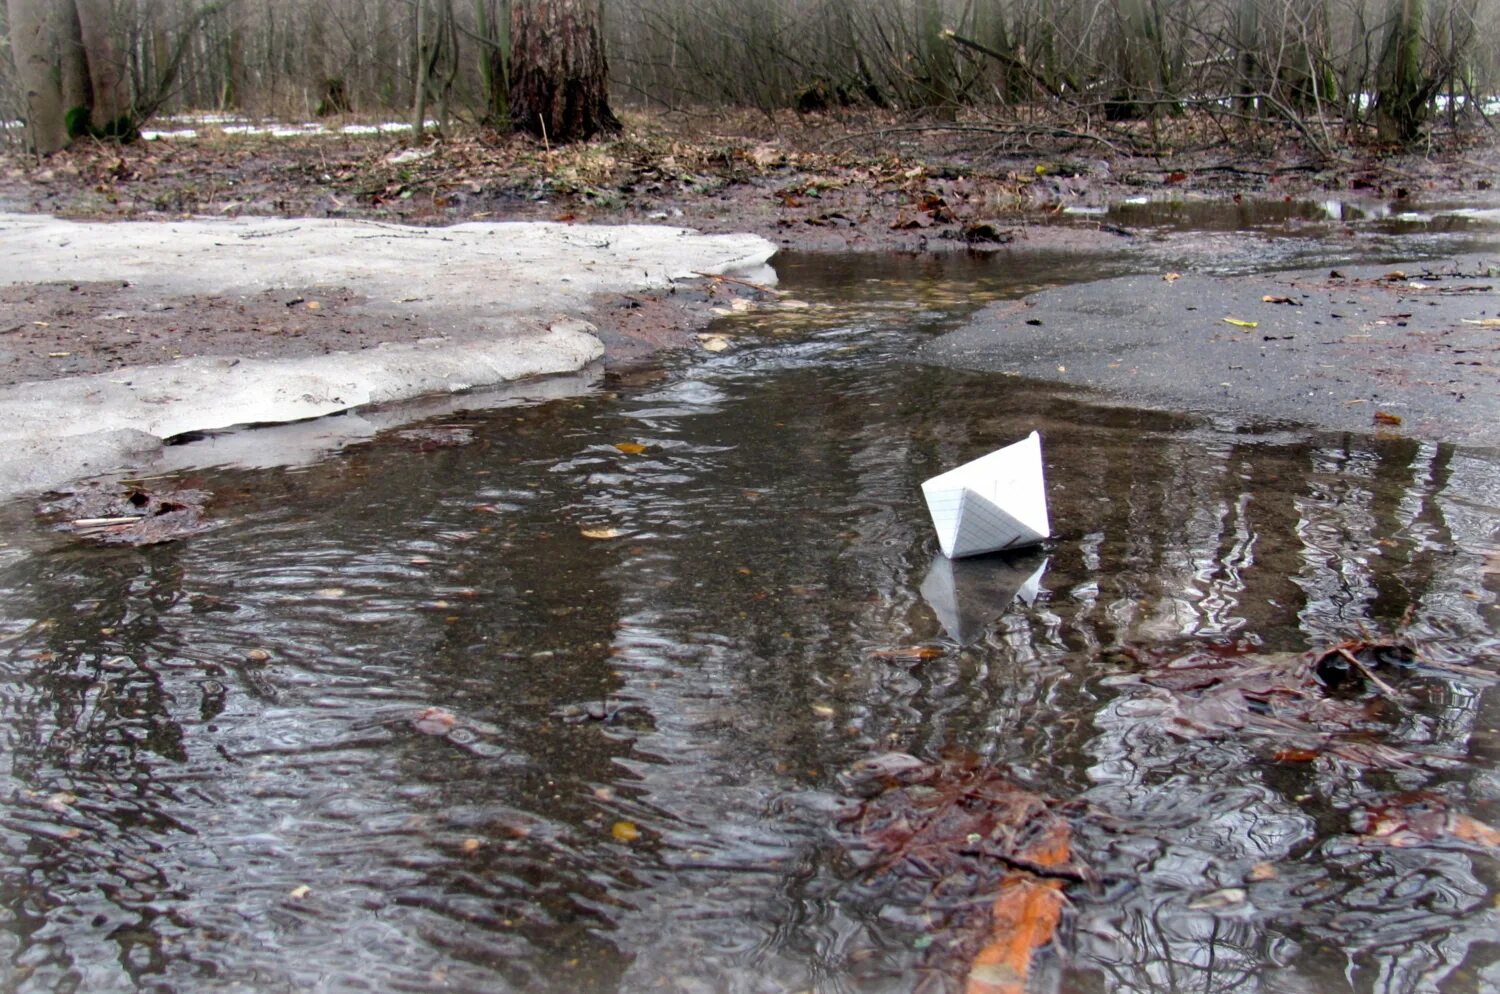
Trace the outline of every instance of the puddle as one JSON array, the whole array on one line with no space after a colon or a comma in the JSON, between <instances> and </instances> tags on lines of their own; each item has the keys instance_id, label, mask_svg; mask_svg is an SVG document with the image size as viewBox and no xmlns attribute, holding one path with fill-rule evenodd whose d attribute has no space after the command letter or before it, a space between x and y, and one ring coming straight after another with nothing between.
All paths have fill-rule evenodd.
<instances>
[{"instance_id":1,"label":"puddle","mask_svg":"<svg viewBox=\"0 0 1500 994\"><path fill-rule=\"evenodd\" d=\"M893 888L853 869L841 827L853 801L843 771L893 750L928 759L958 747L1033 790L1069 802L1075 849L1095 883L1073 886L1056 946L1036 956L1034 990L1159 992L1262 989L1290 992L1481 990L1498 986L1495 852L1445 835L1376 846L1369 806L1417 788L1479 824L1500 822L1495 664L1500 458L1451 446L1173 416L1066 401L1020 380L916 365L910 353L972 305L1063 280L1123 272L1090 260L788 258L781 287L809 307L726 319L717 326L733 347L537 404L440 413L470 444L424 448L392 431L341 442L336 456L295 470L194 469L176 482L214 492L218 530L146 550L82 548L42 529L22 506L6 511L7 540L30 551L0 567L0 971L8 990L850 991L958 990L958 974L930 953L957 926L919 870ZM1270 732L1260 716L1210 734L1172 725L1149 665L1203 651L1260 658L1401 632L1421 645L1426 664L1389 676L1395 694L1346 694L1358 731L1337 740ZM1055 538L1041 553L943 570L920 496L920 480L1037 429L1043 434Z\"/></svg>"},{"instance_id":2,"label":"puddle","mask_svg":"<svg viewBox=\"0 0 1500 994\"><path fill-rule=\"evenodd\" d=\"M1103 226L1130 240L1140 260L1152 259L1159 267L1216 274L1232 274L1330 264L1426 259L1494 250L1500 227L1500 210L1463 204L1329 198L1324 200L1246 200L1240 203L1186 197L1140 197L1110 206L1081 206L1065 213L1059 224Z\"/></svg>"}]
</instances>

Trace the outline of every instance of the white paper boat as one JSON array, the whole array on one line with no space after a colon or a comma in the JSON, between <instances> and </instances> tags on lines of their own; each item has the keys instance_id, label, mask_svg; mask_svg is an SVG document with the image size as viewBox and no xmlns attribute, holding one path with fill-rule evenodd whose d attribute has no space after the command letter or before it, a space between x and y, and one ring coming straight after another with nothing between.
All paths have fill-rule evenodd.
<instances>
[{"instance_id":1,"label":"white paper boat","mask_svg":"<svg viewBox=\"0 0 1500 994\"><path fill-rule=\"evenodd\" d=\"M980 637L992 622L1017 600L1030 605L1039 594L1041 579L1050 560L1043 558L1039 564L1034 556L1023 554L1020 559L1004 556L973 558L957 562L936 552L930 567L920 587L921 595L931 608L945 631L958 642L966 645Z\"/></svg>"},{"instance_id":2,"label":"white paper boat","mask_svg":"<svg viewBox=\"0 0 1500 994\"><path fill-rule=\"evenodd\" d=\"M1027 438L923 482L922 489L945 557L954 558L1021 547L1044 541L1050 534L1039 433L1033 431Z\"/></svg>"}]
</instances>

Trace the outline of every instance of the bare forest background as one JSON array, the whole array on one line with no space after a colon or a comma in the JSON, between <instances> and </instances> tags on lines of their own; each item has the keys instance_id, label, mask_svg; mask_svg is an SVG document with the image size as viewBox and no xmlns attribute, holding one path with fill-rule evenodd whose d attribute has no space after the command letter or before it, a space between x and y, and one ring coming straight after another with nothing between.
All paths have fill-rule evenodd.
<instances>
[{"instance_id":1,"label":"bare forest background","mask_svg":"<svg viewBox=\"0 0 1500 994\"><path fill-rule=\"evenodd\" d=\"M1023 122L1090 133L1125 127L1148 131L1189 115L1214 121L1230 136L1238 129L1282 126L1317 152L1371 139L1411 144L1439 125L1487 121L1485 101L1500 90L1500 0L614 0L601 12L598 0L7 0L0 71L0 117L10 140L21 141L29 100L17 31L50 33L50 63L32 57L31 72L56 72L70 135L129 138L144 122L167 113L210 110L279 118L356 115L512 128L513 62L529 55L512 44L514 5L593 17L607 54L610 99L616 106L685 111L751 107L768 114L874 108L946 120Z\"/></svg>"}]
</instances>

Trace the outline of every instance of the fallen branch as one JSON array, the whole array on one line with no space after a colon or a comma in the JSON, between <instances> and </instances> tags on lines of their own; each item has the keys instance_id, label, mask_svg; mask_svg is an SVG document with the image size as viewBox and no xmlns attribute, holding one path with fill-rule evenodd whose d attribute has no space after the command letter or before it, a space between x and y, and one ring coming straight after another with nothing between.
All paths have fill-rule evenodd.
<instances>
[{"instance_id":1,"label":"fallen branch","mask_svg":"<svg viewBox=\"0 0 1500 994\"><path fill-rule=\"evenodd\" d=\"M736 284L773 296L780 297L786 295L786 291L779 290L765 285L742 279L716 274L694 271L692 275L717 282Z\"/></svg>"}]
</instances>

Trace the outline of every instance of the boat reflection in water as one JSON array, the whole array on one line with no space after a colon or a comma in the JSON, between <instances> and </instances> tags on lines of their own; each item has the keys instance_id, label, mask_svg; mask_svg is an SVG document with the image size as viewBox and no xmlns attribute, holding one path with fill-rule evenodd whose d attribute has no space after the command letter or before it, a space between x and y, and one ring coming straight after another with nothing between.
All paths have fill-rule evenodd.
<instances>
[{"instance_id":1,"label":"boat reflection in water","mask_svg":"<svg viewBox=\"0 0 1500 994\"><path fill-rule=\"evenodd\" d=\"M1036 599L1049 559L1035 554L1014 554L998 553L955 560L938 552L934 558L920 586L920 592L949 636L962 644L973 643L1016 600L1028 605Z\"/></svg>"}]
</instances>

